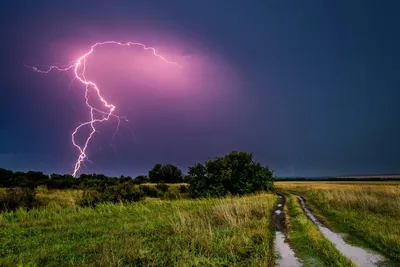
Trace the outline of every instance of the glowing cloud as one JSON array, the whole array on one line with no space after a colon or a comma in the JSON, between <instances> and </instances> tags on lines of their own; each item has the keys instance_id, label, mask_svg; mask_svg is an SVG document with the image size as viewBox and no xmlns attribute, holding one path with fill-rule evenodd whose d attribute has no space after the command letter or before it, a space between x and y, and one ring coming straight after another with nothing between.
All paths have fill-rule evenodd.
<instances>
[{"instance_id":1,"label":"glowing cloud","mask_svg":"<svg viewBox=\"0 0 400 267\"><path fill-rule=\"evenodd\" d=\"M179 64L168 60L157 52L153 47L149 47L141 43L133 42L128 42L124 43L115 41L107 41L103 42L98 42L91 46L90 50L68 66L64 68L54 65L48 66L44 69L34 66L28 66L37 72L46 74L54 70L63 72L72 70L74 74L74 79L76 79L85 86L85 103L90 111L90 120L82 123L76 127L71 136L72 144L76 147L79 152L79 155L75 163L72 175L76 176L81 167L84 162L89 160L87 154L88 147L96 131L96 123L101 123L107 121L112 117L116 118L118 122L117 127L117 132L120 125L121 119L127 120L126 118L114 114L116 106L110 103L103 97L100 89L95 82L88 80L85 75L86 73L86 61L93 53L96 47L104 45L115 45L127 47L134 46L138 46L147 51L151 52L153 56L157 57L161 60L168 64L174 65L176 67L181 67ZM83 145L79 145L76 141L76 134L85 126L90 126L90 134L87 136ZM94 107L90 102L92 94L88 93L93 90L97 99L102 104L105 111Z\"/></svg>"}]
</instances>

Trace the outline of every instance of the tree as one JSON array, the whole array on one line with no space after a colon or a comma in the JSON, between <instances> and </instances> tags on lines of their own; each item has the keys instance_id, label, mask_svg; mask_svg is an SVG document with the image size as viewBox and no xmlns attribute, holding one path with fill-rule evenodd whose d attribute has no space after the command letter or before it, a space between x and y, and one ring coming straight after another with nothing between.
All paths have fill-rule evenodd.
<instances>
[{"instance_id":1,"label":"tree","mask_svg":"<svg viewBox=\"0 0 400 267\"><path fill-rule=\"evenodd\" d=\"M79 180L75 178L71 175L67 174L63 175L55 174L53 173L50 177L49 181L48 181L47 185L49 189L64 189L73 188L79 185Z\"/></svg>"},{"instance_id":2,"label":"tree","mask_svg":"<svg viewBox=\"0 0 400 267\"><path fill-rule=\"evenodd\" d=\"M161 178L161 169L162 165L160 164L155 164L153 168L149 171L148 176L150 180L150 182L155 183L159 182Z\"/></svg>"},{"instance_id":3,"label":"tree","mask_svg":"<svg viewBox=\"0 0 400 267\"><path fill-rule=\"evenodd\" d=\"M150 182L150 180L147 176L141 175L138 176L133 180L135 184L141 184Z\"/></svg>"},{"instance_id":4,"label":"tree","mask_svg":"<svg viewBox=\"0 0 400 267\"><path fill-rule=\"evenodd\" d=\"M49 177L41 172L33 171L28 171L26 174L26 176L28 180L26 184L24 185L25 187L34 188L40 185L44 185L48 183Z\"/></svg>"},{"instance_id":5,"label":"tree","mask_svg":"<svg viewBox=\"0 0 400 267\"><path fill-rule=\"evenodd\" d=\"M132 177L129 176L125 176L121 175L118 181L120 182L118 183L123 183L132 181Z\"/></svg>"},{"instance_id":6,"label":"tree","mask_svg":"<svg viewBox=\"0 0 400 267\"><path fill-rule=\"evenodd\" d=\"M251 153L233 151L223 157L217 157L213 160L205 161L207 162L203 165L199 163L189 168L187 179L189 184L189 195L193 197L221 197L228 194L241 195L260 191L271 190L273 187L273 173L268 167L263 166L259 163L254 161Z\"/></svg>"},{"instance_id":7,"label":"tree","mask_svg":"<svg viewBox=\"0 0 400 267\"><path fill-rule=\"evenodd\" d=\"M12 186L14 173L11 171L4 169L0 168L0 187L10 187Z\"/></svg>"},{"instance_id":8,"label":"tree","mask_svg":"<svg viewBox=\"0 0 400 267\"><path fill-rule=\"evenodd\" d=\"M163 182L166 183L179 183L183 181L182 178L182 171L177 167L171 164L156 164L149 172L148 176L150 180L150 182L155 183Z\"/></svg>"}]
</instances>

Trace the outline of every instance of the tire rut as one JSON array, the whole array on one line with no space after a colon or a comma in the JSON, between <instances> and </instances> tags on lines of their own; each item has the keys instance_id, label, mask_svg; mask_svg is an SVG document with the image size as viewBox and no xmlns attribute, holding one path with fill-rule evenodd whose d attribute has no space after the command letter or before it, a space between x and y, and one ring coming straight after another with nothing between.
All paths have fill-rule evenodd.
<instances>
[{"instance_id":1,"label":"tire rut","mask_svg":"<svg viewBox=\"0 0 400 267\"><path fill-rule=\"evenodd\" d=\"M343 255L347 257L354 262L357 266L367 267L378 266L383 265L385 260L383 256L369 250L349 244L345 242L342 235L337 233L333 232L322 224L311 212L306 206L304 200L300 195L296 195L299 200L302 207L304 211L311 220L316 224L320 231Z\"/></svg>"},{"instance_id":2,"label":"tire rut","mask_svg":"<svg viewBox=\"0 0 400 267\"><path fill-rule=\"evenodd\" d=\"M279 198L280 198L276 209L273 216L274 220L275 228L275 241L274 243L275 247L275 251L277 255L276 264L277 266L286 267L296 267L303 266L299 262L295 255L294 251L290 248L289 244L286 239L285 232L285 224L284 207L286 203L286 198L282 195L278 194Z\"/></svg>"}]
</instances>

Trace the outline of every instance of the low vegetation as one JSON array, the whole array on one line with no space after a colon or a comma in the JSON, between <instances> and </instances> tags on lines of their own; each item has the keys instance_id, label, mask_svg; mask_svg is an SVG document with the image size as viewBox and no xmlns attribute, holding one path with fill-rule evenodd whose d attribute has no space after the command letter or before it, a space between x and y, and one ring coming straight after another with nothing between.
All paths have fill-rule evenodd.
<instances>
[{"instance_id":1,"label":"low vegetation","mask_svg":"<svg viewBox=\"0 0 400 267\"><path fill-rule=\"evenodd\" d=\"M288 231L287 235L289 240L297 254L302 260L305 266L315 267L320 266L322 267L327 266L349 266L356 267L349 259L342 255L328 239L320 232L318 228L307 216L300 205L296 196L290 194L286 196L287 200L287 205L285 210L286 216L286 222L288 227Z\"/></svg>"},{"instance_id":2,"label":"low vegetation","mask_svg":"<svg viewBox=\"0 0 400 267\"><path fill-rule=\"evenodd\" d=\"M317 182L296 182L294 183L276 183L278 190L295 193L303 196L314 213L318 215L330 228L348 234L348 241L356 244L374 249L384 255L389 259L397 264L400 264L400 183L392 182L359 182L339 183Z\"/></svg>"},{"instance_id":3,"label":"low vegetation","mask_svg":"<svg viewBox=\"0 0 400 267\"><path fill-rule=\"evenodd\" d=\"M79 206L70 201L70 205L58 209L54 205L28 211L20 209L14 212L4 212L0 214L0 266L7 266L120 266L128 265L135 266L259 266L272 265L274 260L272 227L270 217L277 198L274 194L265 193L252 196L217 199L184 200L176 201L149 199L140 202L115 204L109 203L98 204L93 208ZM68 195L62 197L68 200Z\"/></svg>"},{"instance_id":4,"label":"low vegetation","mask_svg":"<svg viewBox=\"0 0 400 267\"><path fill-rule=\"evenodd\" d=\"M110 177L99 174L83 174L77 178L67 175L53 174L49 176L39 172L12 172L0 168L0 266L257 266L273 266L275 259L273 244L274 237L272 215L277 203L277 196L269 191L275 189L288 197L285 208L287 237L299 260L306 266L355 266L348 258L344 257L307 217L294 194L298 194L305 198L310 209L330 228L348 234L349 241L378 251L397 266L400 262L400 182L275 182L272 171L254 160L251 153L235 152L190 167L186 177L176 166L169 164L156 164L147 175L134 178L128 176Z\"/></svg>"},{"instance_id":5,"label":"low vegetation","mask_svg":"<svg viewBox=\"0 0 400 267\"><path fill-rule=\"evenodd\" d=\"M76 178L69 175L53 174L49 176L39 172L16 172L0 169L0 266L216 266L256 266L273 265L274 260L272 227L270 218L277 199L275 194L263 192L256 195L248 194L272 189L272 172L252 160L252 154L241 152L233 152L228 155L206 163L206 173L199 180L207 181L205 187L191 176L188 180L176 166L169 164L157 164L149 171L148 176L139 176L133 179L124 175L118 178L97 174L83 174ZM199 194L203 188L207 194ZM229 195L225 198L209 198ZM209 188L219 188L214 191Z\"/></svg>"},{"instance_id":6,"label":"low vegetation","mask_svg":"<svg viewBox=\"0 0 400 267\"><path fill-rule=\"evenodd\" d=\"M17 209L21 207L28 209L39 206L39 201L35 198L36 194L35 190L28 188L8 188L8 189L0 191L0 212L4 210L12 211Z\"/></svg>"}]
</instances>

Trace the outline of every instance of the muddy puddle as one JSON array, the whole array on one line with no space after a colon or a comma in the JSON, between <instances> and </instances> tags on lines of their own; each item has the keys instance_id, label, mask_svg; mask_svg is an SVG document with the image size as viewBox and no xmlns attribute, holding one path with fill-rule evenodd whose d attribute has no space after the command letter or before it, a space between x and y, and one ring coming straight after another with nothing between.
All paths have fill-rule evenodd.
<instances>
[{"instance_id":1,"label":"muddy puddle","mask_svg":"<svg viewBox=\"0 0 400 267\"><path fill-rule=\"evenodd\" d=\"M323 235L334 244L339 251L345 256L352 260L356 265L364 267L373 266L379 266L385 260L382 256L375 253L367 250L363 248L354 246L349 244L345 242L341 234L335 233L330 230L326 227L311 213L309 209L306 208L305 203L303 197L297 196L304 210L309 218L316 224Z\"/></svg>"},{"instance_id":2,"label":"muddy puddle","mask_svg":"<svg viewBox=\"0 0 400 267\"><path fill-rule=\"evenodd\" d=\"M279 194L280 200L279 198L279 203L276 210L274 214L275 232L275 243L274 241L275 248L275 252L277 256L276 262L277 266L286 267L296 267L301 266L295 255L295 254L286 241L284 230L284 218L283 209L285 202L285 198Z\"/></svg>"}]
</instances>

